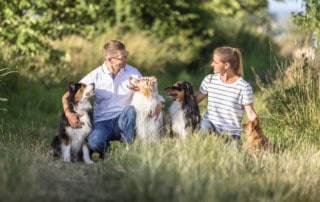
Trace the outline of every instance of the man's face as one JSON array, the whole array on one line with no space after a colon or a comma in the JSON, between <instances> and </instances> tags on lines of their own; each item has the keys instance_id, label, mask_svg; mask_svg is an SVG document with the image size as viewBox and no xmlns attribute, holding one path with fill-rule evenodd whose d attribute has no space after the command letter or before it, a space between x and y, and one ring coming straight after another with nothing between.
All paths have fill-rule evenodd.
<instances>
[{"instance_id":1,"label":"man's face","mask_svg":"<svg viewBox=\"0 0 320 202\"><path fill-rule=\"evenodd\" d=\"M127 63L128 52L125 50L118 50L120 51L116 51L116 56L110 57L111 61L110 62L112 63L113 67L119 68L120 69L125 67Z\"/></svg>"}]
</instances>

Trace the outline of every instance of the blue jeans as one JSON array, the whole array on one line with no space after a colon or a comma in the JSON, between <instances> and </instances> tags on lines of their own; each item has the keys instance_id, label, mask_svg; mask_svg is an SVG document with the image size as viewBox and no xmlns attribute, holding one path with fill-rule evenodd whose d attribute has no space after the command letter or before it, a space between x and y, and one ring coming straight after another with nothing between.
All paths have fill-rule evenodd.
<instances>
[{"instance_id":1,"label":"blue jeans","mask_svg":"<svg viewBox=\"0 0 320 202\"><path fill-rule=\"evenodd\" d=\"M230 143L235 142L238 147L240 148L241 144L241 137L237 135L229 135L221 134L217 131L215 127L209 120L203 119L202 119L200 123L200 127L199 131L200 135L204 136L205 135L210 134L214 133L213 134L217 135L225 140L226 143Z\"/></svg>"},{"instance_id":2,"label":"blue jeans","mask_svg":"<svg viewBox=\"0 0 320 202\"><path fill-rule=\"evenodd\" d=\"M199 133L202 135L214 133L216 133L216 130L214 126L210 121L206 119L202 119L200 123Z\"/></svg>"},{"instance_id":3,"label":"blue jeans","mask_svg":"<svg viewBox=\"0 0 320 202\"><path fill-rule=\"evenodd\" d=\"M125 143L130 144L133 142L135 134L136 118L136 112L133 106L129 105L129 106L125 107L121 114L116 118L104 121L97 122L93 124L93 128L88 138L88 147L93 151L103 154L108 148L110 146L109 141L118 140Z\"/></svg>"}]
</instances>

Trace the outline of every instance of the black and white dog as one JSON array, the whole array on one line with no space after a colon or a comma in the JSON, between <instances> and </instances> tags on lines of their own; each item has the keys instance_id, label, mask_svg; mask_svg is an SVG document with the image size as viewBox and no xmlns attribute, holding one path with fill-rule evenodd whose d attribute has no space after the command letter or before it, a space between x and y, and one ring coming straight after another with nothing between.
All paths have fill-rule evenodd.
<instances>
[{"instance_id":1,"label":"black and white dog","mask_svg":"<svg viewBox=\"0 0 320 202\"><path fill-rule=\"evenodd\" d=\"M53 155L60 157L66 162L82 160L89 164L94 163L90 158L90 153L87 144L87 138L90 133L92 129L92 119L93 113L92 106L89 100L94 94L94 84L90 84L88 85L81 83L70 82L69 87L68 106L70 111L78 113L80 115L79 120L85 124L80 128L72 128L65 115L65 113L62 114L60 123L59 134L54 137L51 145L53 148Z\"/></svg>"},{"instance_id":2,"label":"black and white dog","mask_svg":"<svg viewBox=\"0 0 320 202\"><path fill-rule=\"evenodd\" d=\"M173 136L174 133L178 134L179 137L184 138L188 136L192 131L193 133L200 122L201 118L200 113L193 90L193 84L187 81L179 81L172 86L165 88L165 91L168 96L173 98L173 101L169 108L170 118L170 136Z\"/></svg>"}]
</instances>

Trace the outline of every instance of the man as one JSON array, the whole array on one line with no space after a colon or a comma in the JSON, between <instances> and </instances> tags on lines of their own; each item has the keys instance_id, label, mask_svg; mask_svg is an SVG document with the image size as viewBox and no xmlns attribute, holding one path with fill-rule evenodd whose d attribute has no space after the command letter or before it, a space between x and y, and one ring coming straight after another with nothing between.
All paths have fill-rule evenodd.
<instances>
[{"instance_id":1,"label":"man","mask_svg":"<svg viewBox=\"0 0 320 202\"><path fill-rule=\"evenodd\" d=\"M102 158L109 145L109 141L118 140L125 143L132 144L135 134L136 112L133 106L129 105L132 98L132 90L138 90L128 82L130 77L137 78L141 77L140 72L135 68L127 64L128 53L124 44L119 41L112 40L103 45L103 55L105 59L104 63L100 66L92 71L82 79L79 81L86 84L95 83L94 107L93 124L92 131L88 138L88 145L91 151L98 152ZM78 119L80 115L72 112L68 109L67 98L69 94L67 91L62 98L63 109L72 127L79 128L82 124ZM160 112L162 105L160 102L156 110L156 114L150 116L157 116Z\"/></svg>"}]
</instances>

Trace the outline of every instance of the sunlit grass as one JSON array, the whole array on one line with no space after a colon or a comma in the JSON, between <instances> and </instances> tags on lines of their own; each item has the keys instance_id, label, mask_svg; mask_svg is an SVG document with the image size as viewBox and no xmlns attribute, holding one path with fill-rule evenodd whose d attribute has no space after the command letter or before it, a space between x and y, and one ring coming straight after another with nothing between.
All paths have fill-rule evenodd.
<instances>
[{"instance_id":1,"label":"sunlit grass","mask_svg":"<svg viewBox=\"0 0 320 202\"><path fill-rule=\"evenodd\" d=\"M48 201L75 201L79 200L90 201L318 201L320 178L317 174L320 167L320 153L318 149L311 145L300 144L289 150L284 151L278 155L267 153L262 160L256 161L232 145L226 144L214 136L201 137L195 135L184 141L166 138L157 143L144 143L136 142L128 147L123 147L116 143L112 143L112 149L105 159L97 162L92 165L87 165L83 163L64 163L58 159L52 159L47 152L47 142L36 141L34 146L25 145L21 142L14 147L8 147L0 153L1 171L0 178L1 184L0 192L3 199L9 201L39 201L43 200Z\"/></svg>"}]
</instances>

